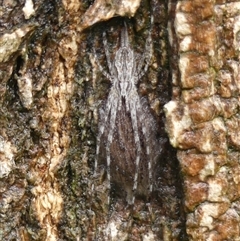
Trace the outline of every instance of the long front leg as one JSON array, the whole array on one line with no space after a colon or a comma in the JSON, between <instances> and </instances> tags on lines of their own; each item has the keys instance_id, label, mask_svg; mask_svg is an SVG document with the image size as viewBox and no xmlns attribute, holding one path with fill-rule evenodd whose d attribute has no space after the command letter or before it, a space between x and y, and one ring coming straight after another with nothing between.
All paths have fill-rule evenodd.
<instances>
[{"instance_id":1,"label":"long front leg","mask_svg":"<svg viewBox=\"0 0 240 241\"><path fill-rule=\"evenodd\" d=\"M137 80L141 78L146 72L148 69L151 59L153 52L153 47L151 33L152 35L152 27L154 19L152 14L151 19L151 26L150 28L148 37L146 41L145 47L145 51L141 58L137 67L136 76ZM146 62L145 64L144 66L144 62Z\"/></svg>"},{"instance_id":2,"label":"long front leg","mask_svg":"<svg viewBox=\"0 0 240 241\"><path fill-rule=\"evenodd\" d=\"M103 41L104 49L107 61L108 66L111 76L115 76L116 74L114 70L113 65L110 58L110 55L107 43L106 32L103 32Z\"/></svg>"},{"instance_id":3,"label":"long front leg","mask_svg":"<svg viewBox=\"0 0 240 241\"><path fill-rule=\"evenodd\" d=\"M93 48L94 59L98 67L104 76L112 82L112 78L111 74L107 73L102 66L99 61L97 56L95 48Z\"/></svg>"}]
</instances>

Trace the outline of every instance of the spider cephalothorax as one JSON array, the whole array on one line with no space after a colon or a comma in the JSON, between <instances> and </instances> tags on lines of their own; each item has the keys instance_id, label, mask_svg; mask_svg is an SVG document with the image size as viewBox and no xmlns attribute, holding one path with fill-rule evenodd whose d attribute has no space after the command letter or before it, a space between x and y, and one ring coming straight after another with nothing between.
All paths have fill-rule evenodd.
<instances>
[{"instance_id":1,"label":"spider cephalothorax","mask_svg":"<svg viewBox=\"0 0 240 241\"><path fill-rule=\"evenodd\" d=\"M143 103L138 93L136 84L137 84L139 80L147 71L152 54L152 48L151 31L150 31L147 39L144 53L141 58L137 57L134 51L130 48L129 43L126 23L121 33L121 42L120 47L117 51L112 61L111 59L107 44L107 41L105 31L103 34L103 40L104 48L108 65L109 73L106 72L99 62L96 55L95 50L94 51L94 55L98 66L101 71L111 82L111 88L105 105L103 118L99 125L99 132L97 138L97 144L95 164L95 174L98 166L98 159L100 152L101 137L107 132L106 139L106 148L107 170L108 188L110 189L111 174L110 170L111 162L111 154L110 150L113 142L114 130L116 133L116 122L120 123L117 117L121 115L118 113L122 110L129 113L131 126L132 127L128 130L133 132L134 145L136 154L134 161L135 165L133 177L133 181L131 193L131 198L128 198L128 202L132 204L134 203L135 197L134 193L138 187L138 179L142 148L141 141L141 135L144 139L145 147L145 152L147 157L148 181L149 191L152 192L152 160L150 160L149 131L149 123L146 124L146 104L143 108ZM128 148L128 143L125 139L125 149ZM151 17L151 27L153 23L153 17ZM125 121L121 117L120 121Z\"/></svg>"}]
</instances>

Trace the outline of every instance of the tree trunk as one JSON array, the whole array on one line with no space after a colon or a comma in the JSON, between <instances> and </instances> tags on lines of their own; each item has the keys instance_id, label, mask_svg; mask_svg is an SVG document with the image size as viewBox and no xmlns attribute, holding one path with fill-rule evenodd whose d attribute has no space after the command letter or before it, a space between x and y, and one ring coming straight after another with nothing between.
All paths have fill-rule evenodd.
<instances>
[{"instance_id":1,"label":"tree trunk","mask_svg":"<svg viewBox=\"0 0 240 241\"><path fill-rule=\"evenodd\" d=\"M240 240L239 219L239 199L240 195L239 188L239 113L239 33L240 7L239 2L211 1L181 1L176 5L175 30L178 42L178 68L173 69L173 76L177 76L173 85L173 100L165 106L167 121L167 128L172 146L178 149L177 156L179 160L184 181L185 199L185 210L187 215L186 226L189 240Z\"/></svg>"},{"instance_id":2,"label":"tree trunk","mask_svg":"<svg viewBox=\"0 0 240 241\"><path fill-rule=\"evenodd\" d=\"M239 203L238 126L238 56L239 46L238 39L240 6L238 2L226 3L207 1L160 1L153 0L111 1L97 0L93 3L89 1L27 1L4 0L1 5L0 46L0 184L0 240L155 240L239 240ZM102 73L95 59L109 73L103 35L105 31L111 60L113 61L120 47L120 36L125 22L127 27L130 47L134 51L136 63L144 52L149 33L152 37L153 51L148 70L135 87L146 111L142 119L137 115L139 136L142 149L149 147L151 155L141 156L139 182L144 189L142 195L136 194L134 205L128 205L127 189L133 186L132 176L136 173L135 159L126 157L120 146L123 145L127 152L136 157L136 134L132 125L130 113L126 108L124 115L117 114L113 138L110 151L112 161L110 171L112 178L111 189L108 188L106 147L109 143L109 131L112 123L107 125L101 139L99 157L96 157L97 137L103 125L103 115L112 84ZM153 192L147 193L148 180L147 174L149 163L152 159L156 160L152 169ZM94 175L94 161L99 158L99 167ZM143 131L143 125L149 132L153 130L155 137ZM119 142L123 134L125 142ZM151 25L151 15L154 19Z\"/></svg>"}]
</instances>

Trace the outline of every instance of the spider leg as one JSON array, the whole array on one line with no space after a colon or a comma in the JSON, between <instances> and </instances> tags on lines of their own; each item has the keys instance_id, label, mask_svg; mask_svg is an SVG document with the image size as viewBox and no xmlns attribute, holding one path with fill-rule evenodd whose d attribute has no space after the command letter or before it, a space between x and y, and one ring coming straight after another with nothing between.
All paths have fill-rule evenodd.
<instances>
[{"instance_id":1,"label":"spider leg","mask_svg":"<svg viewBox=\"0 0 240 241\"><path fill-rule=\"evenodd\" d=\"M94 174L96 174L98 165L98 158L100 149L100 145L101 137L103 134L105 130L105 128L107 124L108 119L111 108L112 110L112 105L114 102L111 91L110 91L107 102L106 107L104 114L104 119L103 123L100 123L99 134L98 132L97 140L97 144L96 153L94 169Z\"/></svg>"},{"instance_id":2,"label":"spider leg","mask_svg":"<svg viewBox=\"0 0 240 241\"><path fill-rule=\"evenodd\" d=\"M110 166L111 162L110 153L110 147L112 142L113 136L113 132L115 127L116 115L118 107L118 97L117 95L113 95L113 98L112 102L113 104L111 110L110 124L109 131L108 135L106 148L107 164L107 173L108 187L109 191L111 187L111 183ZM108 196L108 206L110 203L110 196Z\"/></svg>"},{"instance_id":3,"label":"spider leg","mask_svg":"<svg viewBox=\"0 0 240 241\"><path fill-rule=\"evenodd\" d=\"M129 41L127 27L126 21L124 21L124 27L121 32L121 47L129 47Z\"/></svg>"},{"instance_id":4,"label":"spider leg","mask_svg":"<svg viewBox=\"0 0 240 241\"><path fill-rule=\"evenodd\" d=\"M107 61L108 66L111 76L114 76L115 74L115 72L112 64L111 61L109 50L107 44L106 32L103 32L103 41L104 49Z\"/></svg>"},{"instance_id":5,"label":"spider leg","mask_svg":"<svg viewBox=\"0 0 240 241\"><path fill-rule=\"evenodd\" d=\"M132 122L132 125L134 133L134 139L136 147L136 162L135 160L136 169L134 177L133 191L132 204L134 204L135 198L135 194L137 187L138 183L138 179L139 167L141 150L139 134L138 133L137 117L136 108L136 103L140 101L138 96L136 96L133 98L135 99L130 101L133 103L129 103L130 109L131 118ZM126 100L126 102L129 102L129 100Z\"/></svg>"},{"instance_id":6,"label":"spider leg","mask_svg":"<svg viewBox=\"0 0 240 241\"><path fill-rule=\"evenodd\" d=\"M144 118L145 118L144 113L145 113L142 107L140 100L138 99L136 107L138 114L139 119L142 127L142 132L145 139L146 147L146 152L148 159L149 157L148 164L148 170L149 188L149 192L151 193L153 188L152 181L152 165L150 155L149 138L147 131L147 129Z\"/></svg>"},{"instance_id":7,"label":"spider leg","mask_svg":"<svg viewBox=\"0 0 240 241\"><path fill-rule=\"evenodd\" d=\"M100 63L97 56L95 48L93 48L93 50L94 58L98 67L104 76L112 82L112 76L104 70L104 69Z\"/></svg>"},{"instance_id":8,"label":"spider leg","mask_svg":"<svg viewBox=\"0 0 240 241\"><path fill-rule=\"evenodd\" d=\"M145 47L145 51L140 60L137 68L136 75L138 81L144 74L145 74L148 69L151 59L153 52L152 45L152 37L151 37L153 21L153 15L151 15L151 26L150 28L148 37L146 41ZM145 66L144 64L145 60L146 61ZM142 67L144 66L144 68Z\"/></svg>"}]
</instances>

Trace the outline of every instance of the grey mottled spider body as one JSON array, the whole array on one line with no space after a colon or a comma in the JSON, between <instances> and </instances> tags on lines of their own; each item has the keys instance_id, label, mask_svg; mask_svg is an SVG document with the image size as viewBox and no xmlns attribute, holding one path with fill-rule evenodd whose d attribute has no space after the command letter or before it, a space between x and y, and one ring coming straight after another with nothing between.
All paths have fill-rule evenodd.
<instances>
[{"instance_id":1,"label":"grey mottled spider body","mask_svg":"<svg viewBox=\"0 0 240 241\"><path fill-rule=\"evenodd\" d=\"M129 114L130 118L131 128L128 130L133 132L134 145L136 154L134 162L135 166L134 170L132 190L132 197L127 201L131 204L133 204L135 199L135 193L138 187L139 167L140 165L142 149L141 142L141 135L144 139L147 163L149 192L152 192L152 161L150 157L149 136L149 124L146 124L146 106L143 106L143 102L138 94L137 88L136 86L140 79L147 71L152 54L152 49L151 30L149 33L146 43L145 51L140 60L129 45L128 34L126 24L122 30L121 35L121 44L115 55L114 59L111 61L110 55L107 44L106 35L104 31L103 36L103 40L104 48L108 65L109 73L106 72L100 64L94 51L96 62L104 76L110 80L112 85L106 103L103 116L99 126L99 132L97 138L97 143L95 165L95 174L98 167L98 160L100 152L101 138L107 131L106 144L107 174L108 186L110 190L111 174L111 146L113 142L114 134L114 130L116 133L116 128L119 128L119 120L125 122L120 112L125 112ZM151 27L153 22L153 17L151 17ZM120 125L124 125L124 123L120 123ZM128 147L125 144L125 149Z\"/></svg>"}]
</instances>

